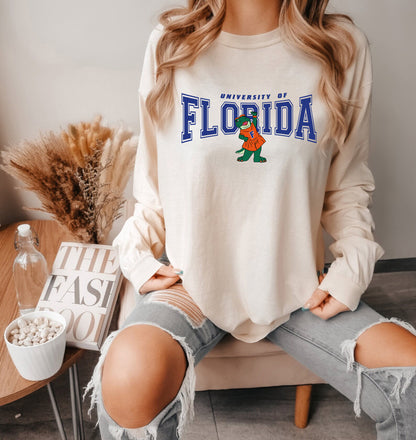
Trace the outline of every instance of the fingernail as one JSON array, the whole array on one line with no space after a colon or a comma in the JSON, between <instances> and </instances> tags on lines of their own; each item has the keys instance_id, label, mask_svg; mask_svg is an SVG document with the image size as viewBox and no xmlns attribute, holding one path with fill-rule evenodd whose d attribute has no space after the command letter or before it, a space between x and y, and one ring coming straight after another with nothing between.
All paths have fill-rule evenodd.
<instances>
[{"instance_id":1,"label":"fingernail","mask_svg":"<svg viewBox=\"0 0 416 440\"><path fill-rule=\"evenodd\" d=\"M311 303L309 302L305 304L302 308L303 311L306 311L310 309L311 305Z\"/></svg>"},{"instance_id":2,"label":"fingernail","mask_svg":"<svg viewBox=\"0 0 416 440\"><path fill-rule=\"evenodd\" d=\"M176 270L175 268L174 273L178 275L182 275L183 274L183 270L177 269Z\"/></svg>"},{"instance_id":3,"label":"fingernail","mask_svg":"<svg viewBox=\"0 0 416 440\"><path fill-rule=\"evenodd\" d=\"M310 308L302 307L301 310L304 311L308 311L309 309Z\"/></svg>"}]
</instances>

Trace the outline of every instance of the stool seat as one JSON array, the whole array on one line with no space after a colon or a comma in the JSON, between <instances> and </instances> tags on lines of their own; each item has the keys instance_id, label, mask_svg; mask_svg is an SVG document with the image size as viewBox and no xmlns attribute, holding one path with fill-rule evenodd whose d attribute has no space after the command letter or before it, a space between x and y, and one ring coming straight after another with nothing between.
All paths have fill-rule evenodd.
<instances>
[{"instance_id":1,"label":"stool seat","mask_svg":"<svg viewBox=\"0 0 416 440\"><path fill-rule=\"evenodd\" d=\"M236 339L227 334L221 342L208 353L196 367L196 389L200 391L205 390L231 389L238 388L251 388L286 385L296 385L324 383L322 379L311 372L278 346L265 339L259 341L255 343L246 343Z\"/></svg>"}]
</instances>

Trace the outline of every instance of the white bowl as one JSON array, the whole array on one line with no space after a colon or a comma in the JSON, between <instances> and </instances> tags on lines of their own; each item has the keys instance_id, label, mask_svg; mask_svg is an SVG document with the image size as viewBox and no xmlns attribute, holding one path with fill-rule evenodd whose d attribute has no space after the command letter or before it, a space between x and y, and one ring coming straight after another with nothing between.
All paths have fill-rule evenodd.
<instances>
[{"instance_id":1,"label":"white bowl","mask_svg":"<svg viewBox=\"0 0 416 440\"><path fill-rule=\"evenodd\" d=\"M21 376L26 379L34 381L47 379L55 374L60 368L62 364L66 345L66 320L62 315L56 312L46 311L34 311L21 316L10 323L5 329L4 336L9 353L13 362ZM61 330L55 337L48 341L38 345L28 346L21 346L15 345L8 340L9 335L12 330L19 327L17 323L19 319L32 320L38 317L45 317L53 321L59 322L62 326Z\"/></svg>"}]
</instances>

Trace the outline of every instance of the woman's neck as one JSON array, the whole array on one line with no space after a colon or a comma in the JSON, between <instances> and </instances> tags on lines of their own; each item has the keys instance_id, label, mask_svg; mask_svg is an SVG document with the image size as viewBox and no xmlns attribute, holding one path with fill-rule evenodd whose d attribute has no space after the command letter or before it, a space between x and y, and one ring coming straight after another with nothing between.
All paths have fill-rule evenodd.
<instances>
[{"instance_id":1,"label":"woman's neck","mask_svg":"<svg viewBox=\"0 0 416 440\"><path fill-rule=\"evenodd\" d=\"M278 27L281 2L280 0L226 0L226 11L222 29L223 31L235 34L244 35L252 35L266 33Z\"/></svg>"}]
</instances>

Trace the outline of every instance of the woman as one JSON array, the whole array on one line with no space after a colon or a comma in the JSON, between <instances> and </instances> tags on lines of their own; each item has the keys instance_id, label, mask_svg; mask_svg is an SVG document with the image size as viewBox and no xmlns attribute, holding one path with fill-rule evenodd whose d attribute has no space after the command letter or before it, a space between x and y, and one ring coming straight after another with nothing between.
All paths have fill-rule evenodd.
<instances>
[{"instance_id":1,"label":"woman","mask_svg":"<svg viewBox=\"0 0 416 440\"><path fill-rule=\"evenodd\" d=\"M179 437L192 412L194 366L227 332L248 343L267 337L352 400L357 416L362 409L377 422L378 439L410 439L416 427L415 406L416 332L409 324L383 318L359 300L371 280L375 262L385 253L373 239L373 219L368 208L375 183L367 165L372 72L367 38L344 16L324 14L328 0L190 0L189 7L166 12L148 42L139 92L141 133L134 178L135 211L115 240L123 271L138 293L136 306L121 330L109 335L89 386L93 390L93 402L97 402L102 438L138 438L171 439ZM321 225L335 239L330 248L335 258L324 277L320 272L325 261ZM171 265L158 261L165 249Z\"/></svg>"}]
</instances>

